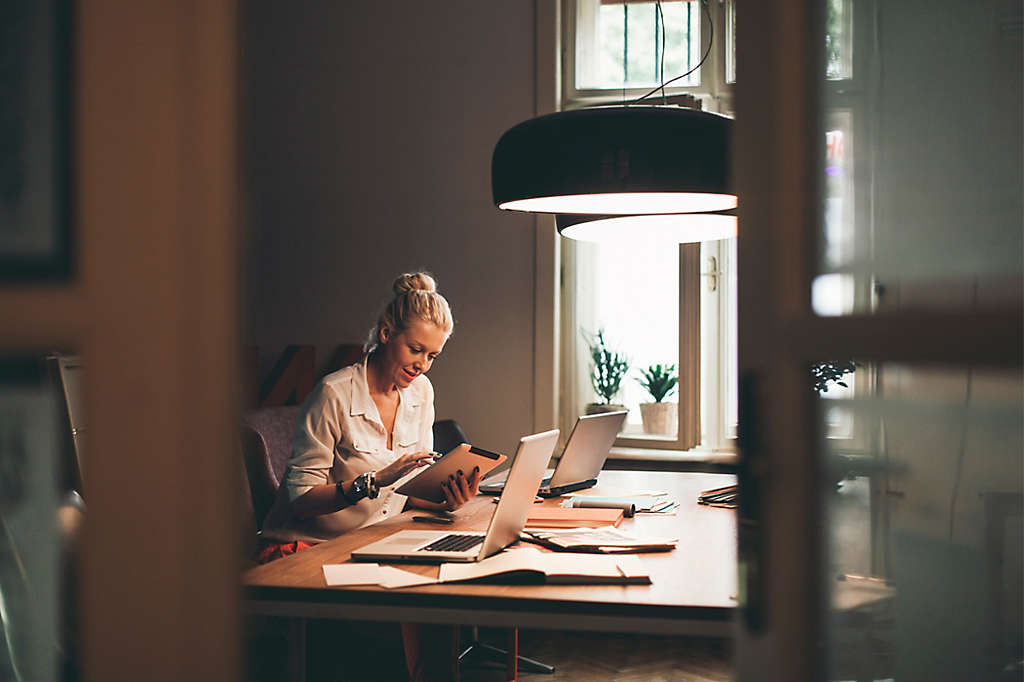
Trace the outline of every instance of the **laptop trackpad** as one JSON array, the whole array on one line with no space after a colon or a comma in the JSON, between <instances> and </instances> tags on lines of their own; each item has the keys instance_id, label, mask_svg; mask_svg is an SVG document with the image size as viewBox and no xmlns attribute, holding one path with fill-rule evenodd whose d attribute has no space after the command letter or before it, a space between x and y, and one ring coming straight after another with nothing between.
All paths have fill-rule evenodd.
<instances>
[{"instance_id":1,"label":"laptop trackpad","mask_svg":"<svg viewBox=\"0 0 1024 682\"><path fill-rule=\"evenodd\" d=\"M388 551L411 551L422 545L438 540L448 534L442 531L400 531L393 536L386 538L379 542L388 542Z\"/></svg>"}]
</instances>

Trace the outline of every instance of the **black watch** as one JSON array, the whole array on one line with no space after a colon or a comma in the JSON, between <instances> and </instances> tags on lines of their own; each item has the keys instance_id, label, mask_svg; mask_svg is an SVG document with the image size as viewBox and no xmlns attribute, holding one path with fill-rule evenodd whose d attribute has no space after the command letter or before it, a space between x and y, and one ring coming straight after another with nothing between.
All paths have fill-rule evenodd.
<instances>
[{"instance_id":1,"label":"black watch","mask_svg":"<svg viewBox=\"0 0 1024 682\"><path fill-rule=\"evenodd\" d=\"M356 477L352 484L350 494L346 497L354 503L356 503L364 498L374 499L378 496L379 492L375 482L374 472L367 472Z\"/></svg>"}]
</instances>

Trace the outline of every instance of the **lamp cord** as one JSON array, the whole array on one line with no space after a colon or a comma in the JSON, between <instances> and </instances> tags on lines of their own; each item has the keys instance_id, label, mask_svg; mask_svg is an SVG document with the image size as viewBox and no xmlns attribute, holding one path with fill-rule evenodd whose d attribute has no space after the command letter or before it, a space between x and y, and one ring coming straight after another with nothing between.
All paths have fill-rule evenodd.
<instances>
[{"instance_id":1,"label":"lamp cord","mask_svg":"<svg viewBox=\"0 0 1024 682\"><path fill-rule=\"evenodd\" d=\"M712 18L708 3L708 0L700 0L700 3L706 15L709 26L709 38L708 45L703 55L698 63L691 69L682 74L667 81L662 80L662 83L649 92L629 103L637 104L661 90L664 98L664 90L665 86L686 77L698 70L706 60L712 48L714 37L714 27ZM662 52L662 58L664 58L664 49ZM657 6L660 8L660 1Z\"/></svg>"},{"instance_id":2,"label":"lamp cord","mask_svg":"<svg viewBox=\"0 0 1024 682\"><path fill-rule=\"evenodd\" d=\"M664 73L665 54L666 42L666 25L661 0L656 0L656 8L657 14L660 19L661 37L660 63L659 74L659 79L661 83L661 93L663 104L667 103L665 92ZM655 30L655 42L657 38L658 21L656 21Z\"/></svg>"}]
</instances>

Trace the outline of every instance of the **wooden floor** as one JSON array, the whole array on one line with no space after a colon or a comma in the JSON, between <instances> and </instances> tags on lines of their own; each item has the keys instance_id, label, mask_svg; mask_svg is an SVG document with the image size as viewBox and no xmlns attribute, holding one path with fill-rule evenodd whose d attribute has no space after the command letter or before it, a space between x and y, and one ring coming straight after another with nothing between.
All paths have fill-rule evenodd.
<instances>
[{"instance_id":1,"label":"wooden floor","mask_svg":"<svg viewBox=\"0 0 1024 682\"><path fill-rule=\"evenodd\" d=\"M519 634L520 654L554 666L555 674L519 673L519 680L534 682L558 682L568 680L615 682L722 682L732 679L730 642L722 639L660 637L619 634L563 632L540 630L521 630ZM400 681L406 679L401 640L396 627L377 624L362 624L353 630L340 622L312 622L307 634L307 679L318 682ZM284 631L265 623L246 639L246 679L250 682L279 682L287 679ZM461 682L496 682L504 680L504 666L471 656L461 666ZM479 634L482 641L503 647L504 632L484 630ZM463 635L464 642L472 641L467 627Z\"/></svg>"}]
</instances>

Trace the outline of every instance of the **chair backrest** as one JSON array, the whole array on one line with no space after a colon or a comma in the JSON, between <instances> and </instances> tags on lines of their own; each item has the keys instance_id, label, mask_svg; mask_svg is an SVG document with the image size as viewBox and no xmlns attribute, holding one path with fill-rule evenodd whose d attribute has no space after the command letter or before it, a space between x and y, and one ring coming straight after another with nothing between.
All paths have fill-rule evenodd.
<instances>
[{"instance_id":1,"label":"chair backrest","mask_svg":"<svg viewBox=\"0 0 1024 682\"><path fill-rule=\"evenodd\" d=\"M273 504L279 484L283 477L290 457L293 432L301 408L296 405L253 409L243 414L241 434L242 451L257 530L261 529L263 520Z\"/></svg>"},{"instance_id":2,"label":"chair backrest","mask_svg":"<svg viewBox=\"0 0 1024 682\"><path fill-rule=\"evenodd\" d=\"M443 454L463 443L471 443L457 422L451 419L440 420L435 421L432 427L434 444L434 450Z\"/></svg>"}]
</instances>

